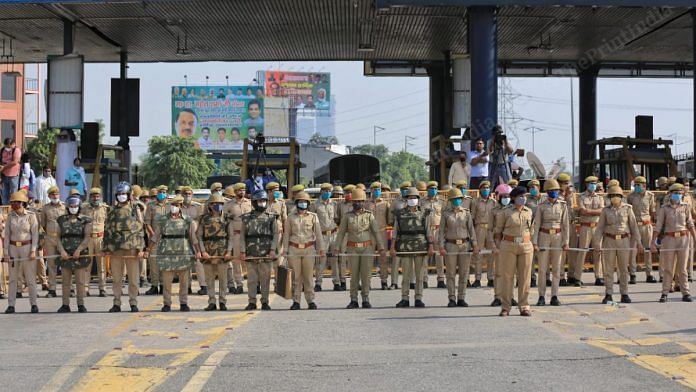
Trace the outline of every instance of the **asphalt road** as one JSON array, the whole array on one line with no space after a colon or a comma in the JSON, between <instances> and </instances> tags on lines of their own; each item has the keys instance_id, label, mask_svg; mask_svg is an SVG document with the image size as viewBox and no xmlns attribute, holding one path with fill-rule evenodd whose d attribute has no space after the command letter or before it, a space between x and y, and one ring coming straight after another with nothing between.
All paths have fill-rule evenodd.
<instances>
[{"instance_id":1,"label":"asphalt road","mask_svg":"<svg viewBox=\"0 0 696 392\"><path fill-rule=\"evenodd\" d=\"M140 313L107 314L112 298L87 297L88 314L56 314L61 298L39 299L40 315L28 314L28 299L18 299L17 315L0 315L0 378L3 391L105 391L118 390L195 391L240 390L267 391L328 390L332 391L445 390L498 391L669 391L696 388L696 304L681 303L677 292L668 304L658 304L659 284L641 284L629 286L634 303L627 305L601 305L602 287L561 288L562 307L533 307L533 317L521 318L515 309L508 318L497 317L499 309L489 307L493 290L486 288L466 290L470 308L447 308L446 289L425 289L426 309L394 309L400 292L375 290L371 294L372 309L345 310L349 293L326 291L317 294L318 311L301 310L289 312L290 301L273 296L271 312L245 312L246 294L228 297L229 312L203 312L208 297L190 296L191 313L179 313L176 301L171 313L160 313L161 297L139 296ZM532 291L529 302L536 303L536 288ZM325 290L332 285L325 279ZM376 278L371 286L380 286Z\"/></svg>"}]
</instances>

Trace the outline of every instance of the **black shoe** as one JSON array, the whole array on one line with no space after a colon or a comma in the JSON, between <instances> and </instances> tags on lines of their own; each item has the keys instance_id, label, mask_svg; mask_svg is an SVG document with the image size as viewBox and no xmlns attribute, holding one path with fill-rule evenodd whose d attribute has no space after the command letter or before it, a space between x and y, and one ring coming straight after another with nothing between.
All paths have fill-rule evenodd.
<instances>
[{"instance_id":1,"label":"black shoe","mask_svg":"<svg viewBox=\"0 0 696 392\"><path fill-rule=\"evenodd\" d=\"M5 297L4 293L0 293L0 299L5 299Z\"/></svg>"},{"instance_id":2,"label":"black shoe","mask_svg":"<svg viewBox=\"0 0 696 392\"><path fill-rule=\"evenodd\" d=\"M257 310L257 306L256 303L249 303L245 308L245 310L249 311L250 310Z\"/></svg>"},{"instance_id":3,"label":"black shoe","mask_svg":"<svg viewBox=\"0 0 696 392\"><path fill-rule=\"evenodd\" d=\"M145 278L141 277L140 278L139 283L139 287L141 288L145 286L146 280Z\"/></svg>"},{"instance_id":4,"label":"black shoe","mask_svg":"<svg viewBox=\"0 0 696 392\"><path fill-rule=\"evenodd\" d=\"M410 306L410 304L408 300L402 300L396 304L396 307L399 308L405 308Z\"/></svg>"},{"instance_id":5,"label":"black shoe","mask_svg":"<svg viewBox=\"0 0 696 392\"><path fill-rule=\"evenodd\" d=\"M259 295L261 294L261 290L260 285L257 285L256 294Z\"/></svg>"},{"instance_id":6,"label":"black shoe","mask_svg":"<svg viewBox=\"0 0 696 392\"><path fill-rule=\"evenodd\" d=\"M244 292L243 287L244 286L240 285L236 288L235 293L238 294L243 294Z\"/></svg>"},{"instance_id":7,"label":"black shoe","mask_svg":"<svg viewBox=\"0 0 696 392\"><path fill-rule=\"evenodd\" d=\"M206 311L213 311L217 309L216 304L212 303L210 304L205 308L203 309Z\"/></svg>"},{"instance_id":8,"label":"black shoe","mask_svg":"<svg viewBox=\"0 0 696 392\"><path fill-rule=\"evenodd\" d=\"M372 306L369 301L363 301L362 304L362 308L367 309L373 308L372 307Z\"/></svg>"},{"instance_id":9,"label":"black shoe","mask_svg":"<svg viewBox=\"0 0 696 392\"><path fill-rule=\"evenodd\" d=\"M85 291L85 295L88 297L92 296L91 295L88 289L86 290Z\"/></svg>"},{"instance_id":10,"label":"black shoe","mask_svg":"<svg viewBox=\"0 0 696 392\"><path fill-rule=\"evenodd\" d=\"M391 289L398 290L396 289L400 289L399 288L398 284L394 283L391 285Z\"/></svg>"},{"instance_id":11,"label":"black shoe","mask_svg":"<svg viewBox=\"0 0 696 392\"><path fill-rule=\"evenodd\" d=\"M608 304L608 302L613 302L613 300L612 295L608 295L607 293L602 301L602 304Z\"/></svg>"},{"instance_id":12,"label":"black shoe","mask_svg":"<svg viewBox=\"0 0 696 392\"><path fill-rule=\"evenodd\" d=\"M387 283L386 282L382 282L381 285L381 289L384 290L388 290L389 288Z\"/></svg>"},{"instance_id":13,"label":"black shoe","mask_svg":"<svg viewBox=\"0 0 696 392\"><path fill-rule=\"evenodd\" d=\"M4 313L7 314L14 314L15 312L15 307L13 306L8 306L5 311Z\"/></svg>"},{"instance_id":14,"label":"black shoe","mask_svg":"<svg viewBox=\"0 0 696 392\"><path fill-rule=\"evenodd\" d=\"M545 281L547 287L552 286L552 280L548 279L547 278L546 283Z\"/></svg>"},{"instance_id":15,"label":"black shoe","mask_svg":"<svg viewBox=\"0 0 696 392\"><path fill-rule=\"evenodd\" d=\"M341 287L340 284L334 284L333 291L341 291Z\"/></svg>"},{"instance_id":16,"label":"black shoe","mask_svg":"<svg viewBox=\"0 0 696 392\"><path fill-rule=\"evenodd\" d=\"M568 283L566 279L560 279L559 284L559 286L564 287L568 286Z\"/></svg>"},{"instance_id":17,"label":"black shoe","mask_svg":"<svg viewBox=\"0 0 696 392\"><path fill-rule=\"evenodd\" d=\"M561 304L561 302L559 301L557 296L552 296L550 303L551 306L560 306Z\"/></svg>"},{"instance_id":18,"label":"black shoe","mask_svg":"<svg viewBox=\"0 0 696 392\"><path fill-rule=\"evenodd\" d=\"M667 302L668 296L666 294L662 294L659 300L658 301L658 302L663 303Z\"/></svg>"},{"instance_id":19,"label":"black shoe","mask_svg":"<svg viewBox=\"0 0 696 392\"><path fill-rule=\"evenodd\" d=\"M202 287L198 290L197 295L208 295L208 293L207 286L200 286Z\"/></svg>"},{"instance_id":20,"label":"black shoe","mask_svg":"<svg viewBox=\"0 0 696 392\"><path fill-rule=\"evenodd\" d=\"M448 288L447 287L447 286L444 281L438 281L437 284L437 288L444 289Z\"/></svg>"},{"instance_id":21,"label":"black shoe","mask_svg":"<svg viewBox=\"0 0 696 392\"><path fill-rule=\"evenodd\" d=\"M518 306L518 303L517 302L513 297L511 301L511 306Z\"/></svg>"},{"instance_id":22,"label":"black shoe","mask_svg":"<svg viewBox=\"0 0 696 392\"><path fill-rule=\"evenodd\" d=\"M169 305L165 305L161 308L161 312L170 312L171 310L171 306Z\"/></svg>"},{"instance_id":23,"label":"black shoe","mask_svg":"<svg viewBox=\"0 0 696 392\"><path fill-rule=\"evenodd\" d=\"M271 309L271 308L268 303L262 303L261 310L266 311L272 310Z\"/></svg>"},{"instance_id":24,"label":"black shoe","mask_svg":"<svg viewBox=\"0 0 696 392\"><path fill-rule=\"evenodd\" d=\"M603 278L597 278L595 281L594 285L597 286L604 286L605 284L605 282Z\"/></svg>"},{"instance_id":25,"label":"black shoe","mask_svg":"<svg viewBox=\"0 0 696 392\"><path fill-rule=\"evenodd\" d=\"M424 308L425 306L425 304L421 301L423 300L416 299L414 305L417 308Z\"/></svg>"},{"instance_id":26,"label":"black shoe","mask_svg":"<svg viewBox=\"0 0 696 392\"><path fill-rule=\"evenodd\" d=\"M30 312L33 313L38 313L39 311L38 306L36 305L32 305L31 308Z\"/></svg>"},{"instance_id":27,"label":"black shoe","mask_svg":"<svg viewBox=\"0 0 696 392\"><path fill-rule=\"evenodd\" d=\"M78 305L78 313L86 313L87 311L86 307L83 305Z\"/></svg>"},{"instance_id":28,"label":"black shoe","mask_svg":"<svg viewBox=\"0 0 696 392\"><path fill-rule=\"evenodd\" d=\"M188 312L190 311L190 307L187 304L183 303L185 304L180 304L180 311L183 312Z\"/></svg>"},{"instance_id":29,"label":"black shoe","mask_svg":"<svg viewBox=\"0 0 696 392\"><path fill-rule=\"evenodd\" d=\"M489 287L493 288L494 286L494 279L490 279L492 280L488 280L487 285L487 287Z\"/></svg>"},{"instance_id":30,"label":"black shoe","mask_svg":"<svg viewBox=\"0 0 696 392\"><path fill-rule=\"evenodd\" d=\"M573 277L568 277L567 280L567 284L568 286L572 286L575 282L577 280Z\"/></svg>"},{"instance_id":31,"label":"black shoe","mask_svg":"<svg viewBox=\"0 0 696 392\"><path fill-rule=\"evenodd\" d=\"M341 286L341 291L345 291L347 290L346 283L344 280L342 283L341 281L340 288Z\"/></svg>"},{"instance_id":32,"label":"black shoe","mask_svg":"<svg viewBox=\"0 0 696 392\"><path fill-rule=\"evenodd\" d=\"M23 296L21 292L17 292L19 293L16 293L16 298L20 299L24 297ZM48 298L48 295L47 296Z\"/></svg>"},{"instance_id":33,"label":"black shoe","mask_svg":"<svg viewBox=\"0 0 696 392\"><path fill-rule=\"evenodd\" d=\"M428 284L428 282L426 281L424 282L423 283L423 288L426 289L429 287Z\"/></svg>"},{"instance_id":34,"label":"black shoe","mask_svg":"<svg viewBox=\"0 0 696 392\"><path fill-rule=\"evenodd\" d=\"M660 277L659 282L662 283L663 281L663 277Z\"/></svg>"},{"instance_id":35,"label":"black shoe","mask_svg":"<svg viewBox=\"0 0 696 392\"><path fill-rule=\"evenodd\" d=\"M318 309L316 304L313 302L308 304L308 309L311 310L316 310Z\"/></svg>"},{"instance_id":36,"label":"black shoe","mask_svg":"<svg viewBox=\"0 0 696 392\"><path fill-rule=\"evenodd\" d=\"M236 294L236 291L235 287L232 286L228 288L228 293L231 294Z\"/></svg>"},{"instance_id":37,"label":"black shoe","mask_svg":"<svg viewBox=\"0 0 696 392\"><path fill-rule=\"evenodd\" d=\"M299 303L297 302L293 302L292 307L291 305L290 310L300 310L301 308Z\"/></svg>"},{"instance_id":38,"label":"black shoe","mask_svg":"<svg viewBox=\"0 0 696 392\"><path fill-rule=\"evenodd\" d=\"M57 297L56 291L54 290L49 290L47 296L45 297L49 298L53 298Z\"/></svg>"},{"instance_id":39,"label":"black shoe","mask_svg":"<svg viewBox=\"0 0 696 392\"><path fill-rule=\"evenodd\" d=\"M471 288L471 283L468 279L466 285L467 288Z\"/></svg>"},{"instance_id":40,"label":"black shoe","mask_svg":"<svg viewBox=\"0 0 696 392\"><path fill-rule=\"evenodd\" d=\"M315 284L314 289L315 292L321 292L322 290L322 286L319 284Z\"/></svg>"},{"instance_id":41,"label":"black shoe","mask_svg":"<svg viewBox=\"0 0 696 392\"><path fill-rule=\"evenodd\" d=\"M452 300L449 300L448 305L446 306L451 307L456 307L457 305L456 301Z\"/></svg>"},{"instance_id":42,"label":"black shoe","mask_svg":"<svg viewBox=\"0 0 696 392\"><path fill-rule=\"evenodd\" d=\"M632 274L634 275L630 275L629 284L633 285L636 284L636 275Z\"/></svg>"},{"instance_id":43,"label":"black shoe","mask_svg":"<svg viewBox=\"0 0 696 392\"><path fill-rule=\"evenodd\" d=\"M460 307L467 307L469 306L467 302L463 299L461 299L457 301L457 306Z\"/></svg>"},{"instance_id":44,"label":"black shoe","mask_svg":"<svg viewBox=\"0 0 696 392\"><path fill-rule=\"evenodd\" d=\"M692 297L689 295L685 295L682 297L682 301L685 302L693 302Z\"/></svg>"},{"instance_id":45,"label":"black shoe","mask_svg":"<svg viewBox=\"0 0 696 392\"><path fill-rule=\"evenodd\" d=\"M476 279L472 285L472 288L477 288L481 287L481 283L479 279L477 279L477 281Z\"/></svg>"},{"instance_id":46,"label":"black shoe","mask_svg":"<svg viewBox=\"0 0 696 392\"><path fill-rule=\"evenodd\" d=\"M646 283L657 283L657 280L652 275L648 275L646 279Z\"/></svg>"},{"instance_id":47,"label":"black shoe","mask_svg":"<svg viewBox=\"0 0 696 392\"><path fill-rule=\"evenodd\" d=\"M688 279L688 282L693 282L693 280L690 276Z\"/></svg>"},{"instance_id":48,"label":"black shoe","mask_svg":"<svg viewBox=\"0 0 696 392\"><path fill-rule=\"evenodd\" d=\"M540 296L536 304L538 306L545 306L545 297L541 296Z\"/></svg>"},{"instance_id":49,"label":"black shoe","mask_svg":"<svg viewBox=\"0 0 696 392\"><path fill-rule=\"evenodd\" d=\"M109 313L114 313L121 312L121 310L120 306L114 305L109 309Z\"/></svg>"},{"instance_id":50,"label":"black shoe","mask_svg":"<svg viewBox=\"0 0 696 392\"><path fill-rule=\"evenodd\" d=\"M347 305L346 309L355 309L359 308L359 305L357 301L352 301Z\"/></svg>"},{"instance_id":51,"label":"black shoe","mask_svg":"<svg viewBox=\"0 0 696 392\"><path fill-rule=\"evenodd\" d=\"M158 287L154 285L153 285L143 294L148 295L158 295Z\"/></svg>"},{"instance_id":52,"label":"black shoe","mask_svg":"<svg viewBox=\"0 0 696 392\"><path fill-rule=\"evenodd\" d=\"M99 295L97 296L102 297L106 297L106 291L104 290L99 290Z\"/></svg>"},{"instance_id":53,"label":"black shoe","mask_svg":"<svg viewBox=\"0 0 696 392\"><path fill-rule=\"evenodd\" d=\"M70 313L71 311L69 305L63 305L58 309L57 313Z\"/></svg>"},{"instance_id":54,"label":"black shoe","mask_svg":"<svg viewBox=\"0 0 696 392\"><path fill-rule=\"evenodd\" d=\"M192 295L193 293L192 288L189 286L187 291L188 295Z\"/></svg>"},{"instance_id":55,"label":"black shoe","mask_svg":"<svg viewBox=\"0 0 696 392\"><path fill-rule=\"evenodd\" d=\"M415 290L415 283L410 283L410 286L409 286L411 290Z\"/></svg>"},{"instance_id":56,"label":"black shoe","mask_svg":"<svg viewBox=\"0 0 696 392\"><path fill-rule=\"evenodd\" d=\"M219 303L218 309L221 311L227 311L227 308L225 303Z\"/></svg>"},{"instance_id":57,"label":"black shoe","mask_svg":"<svg viewBox=\"0 0 696 392\"><path fill-rule=\"evenodd\" d=\"M583 287L583 283L582 280L576 279L574 282L574 287Z\"/></svg>"},{"instance_id":58,"label":"black shoe","mask_svg":"<svg viewBox=\"0 0 696 392\"><path fill-rule=\"evenodd\" d=\"M621 298L620 302L623 303L630 303L632 302L629 296L630 295L624 294L620 296L622 297Z\"/></svg>"},{"instance_id":59,"label":"black shoe","mask_svg":"<svg viewBox=\"0 0 696 392\"><path fill-rule=\"evenodd\" d=\"M495 298L490 305L492 307L498 307L502 305L502 303L500 299L499 298Z\"/></svg>"},{"instance_id":60,"label":"black shoe","mask_svg":"<svg viewBox=\"0 0 696 392\"><path fill-rule=\"evenodd\" d=\"M530 285L531 288L533 288L537 287L537 281L535 280L531 280Z\"/></svg>"},{"instance_id":61,"label":"black shoe","mask_svg":"<svg viewBox=\"0 0 696 392\"><path fill-rule=\"evenodd\" d=\"M131 313L135 313L139 312L139 310L137 306L138 305L130 305L130 309Z\"/></svg>"}]
</instances>

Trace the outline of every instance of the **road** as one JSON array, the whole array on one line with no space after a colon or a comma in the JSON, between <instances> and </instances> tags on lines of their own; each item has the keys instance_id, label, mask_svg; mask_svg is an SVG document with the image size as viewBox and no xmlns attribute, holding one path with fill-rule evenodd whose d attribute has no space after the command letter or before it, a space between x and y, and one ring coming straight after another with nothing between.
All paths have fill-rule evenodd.
<instances>
[{"instance_id":1,"label":"road","mask_svg":"<svg viewBox=\"0 0 696 392\"><path fill-rule=\"evenodd\" d=\"M562 307L533 307L533 317L522 319L514 309L510 318L497 317L499 309L489 307L493 290L485 288L467 290L468 308L447 308L446 289L425 289L426 309L394 309L401 293L377 290L372 292L373 309L346 310L348 293L325 291L317 294L318 311L288 311L291 301L272 296L272 312L245 312L246 295L228 296L228 312L203 312L208 297L190 296L191 313L179 313L176 300L171 313L160 313L161 297L139 296L140 313L108 314L111 298L87 297L88 314L56 314L61 298L39 299L40 315L28 314L28 299L18 299L17 315L0 315L0 326L3 336L0 342L0 377L5 391L176 391L252 390L257 391L329 390L334 391L446 390L527 391L678 391L696 388L696 305L680 302L676 293L667 304L658 304L659 285L641 283L630 287L634 304L615 306L601 305L602 287L561 288ZM536 304L536 289L532 289L531 302ZM327 278L324 289L332 286ZM376 278L371 287L380 286ZM593 278L586 273L585 282Z\"/></svg>"}]
</instances>

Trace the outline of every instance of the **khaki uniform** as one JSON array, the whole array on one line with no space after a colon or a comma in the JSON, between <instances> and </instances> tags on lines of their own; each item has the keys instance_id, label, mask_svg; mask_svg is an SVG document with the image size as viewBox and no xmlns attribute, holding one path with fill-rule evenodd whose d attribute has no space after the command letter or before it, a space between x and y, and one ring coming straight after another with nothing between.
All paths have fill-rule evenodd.
<instances>
[{"instance_id":1,"label":"khaki uniform","mask_svg":"<svg viewBox=\"0 0 696 392\"><path fill-rule=\"evenodd\" d=\"M460 206L445 209L440 220L440 227L438 241L440 249L445 249L447 253L444 258L446 266L446 281L449 301L465 300L465 292L468 281L471 258L470 254L457 254L455 253L470 252L474 246L478 247L478 243L472 217L469 210ZM455 279L458 272L459 278L455 286Z\"/></svg>"},{"instance_id":2,"label":"khaki uniform","mask_svg":"<svg viewBox=\"0 0 696 392\"><path fill-rule=\"evenodd\" d=\"M642 193L632 193L627 197L627 201L632 207L637 222L642 244L647 247L652 242L653 226L652 218L656 213L656 203L654 195L649 190ZM652 255L648 252L641 255L645 265L646 279L652 275ZM630 275L635 275L637 268L637 250L633 249L630 253L630 262L629 271Z\"/></svg>"},{"instance_id":3,"label":"khaki uniform","mask_svg":"<svg viewBox=\"0 0 696 392\"><path fill-rule=\"evenodd\" d=\"M365 202L364 207L367 210L373 213L377 222L378 228L381 234L383 243L387 245L387 229L389 217L390 203L382 198L376 200L372 199ZM386 284L389 276L389 261L386 255L382 256L378 256L379 264L379 274L381 283Z\"/></svg>"},{"instance_id":4,"label":"khaki uniform","mask_svg":"<svg viewBox=\"0 0 696 392\"><path fill-rule=\"evenodd\" d=\"M281 227L279 228L280 242L282 245L282 238L284 231L284 227L282 227L282 223L286 220L288 215L288 211L286 203L281 200L275 200L272 202L269 200L268 208L270 212L272 212L279 216L279 220L281 223ZM284 263L285 259L282 255L286 250L281 246L278 251L279 253L277 259L273 263L274 270L278 269L277 268L279 263Z\"/></svg>"},{"instance_id":5,"label":"khaki uniform","mask_svg":"<svg viewBox=\"0 0 696 392\"><path fill-rule=\"evenodd\" d=\"M430 199L422 199L420 204L425 209L430 211L429 215L431 223L430 231L431 231L433 238L439 238L440 222L442 214L442 210L444 209L444 203L436 198ZM436 240L433 245L436 252L434 256L438 283L445 280L444 265L444 258L439 253L439 244ZM424 275L423 277L425 283L428 279L428 266L427 263L423 266L424 270Z\"/></svg>"},{"instance_id":6,"label":"khaki uniform","mask_svg":"<svg viewBox=\"0 0 696 392\"><path fill-rule=\"evenodd\" d=\"M661 269L663 273L662 294L668 294L672 286L672 282L675 278L680 288L682 295L690 295L689 284L687 274L687 264L689 242L690 240L689 232L694 226L694 225L687 202L682 202L676 206L670 205L664 205L658 209L657 214L656 225L654 229L655 233L659 233L664 231L665 235L662 241L662 248L667 249L680 249L678 250L660 250L660 259Z\"/></svg>"},{"instance_id":7,"label":"khaki uniform","mask_svg":"<svg viewBox=\"0 0 696 392\"><path fill-rule=\"evenodd\" d=\"M231 226L229 232L231 235L231 252L233 259L232 264L227 273L228 287L242 287L243 283L243 278L242 263L239 257L242 247L240 247L240 239L242 223L241 216L252 211L253 209L250 199L244 198L239 200L235 198L226 203L223 208L223 213L230 221Z\"/></svg>"},{"instance_id":8,"label":"khaki uniform","mask_svg":"<svg viewBox=\"0 0 696 392\"><path fill-rule=\"evenodd\" d=\"M565 201L567 206L569 219L569 247L574 248L578 246L579 237L577 224L579 219L576 210L576 204L574 194L573 192L569 192L564 195L559 196L559 200ZM564 270L567 268L569 278L575 275L573 268L575 259L577 258L576 251L568 251L562 253L561 262L561 279L564 280L566 275Z\"/></svg>"},{"instance_id":9,"label":"khaki uniform","mask_svg":"<svg viewBox=\"0 0 696 392\"><path fill-rule=\"evenodd\" d=\"M227 282L227 277L228 263L222 259L226 252L230 238L228 231L228 225L224 214L214 215L211 213L207 213L199 218L197 233L199 246L202 253L207 253L211 258L202 260L203 266L205 271L206 285L208 289L208 304L216 304L215 287L215 279L217 275L219 282L219 288L218 295L219 303L226 304Z\"/></svg>"},{"instance_id":10,"label":"khaki uniform","mask_svg":"<svg viewBox=\"0 0 696 392\"><path fill-rule=\"evenodd\" d=\"M593 216L579 214L580 229L578 247L581 248L586 248L590 247L594 248L593 253L594 274L596 280L603 277L602 271L601 254L599 250L599 244L593 240L600 237L595 236L596 228L600 218L599 216L591 215ZM579 204L579 208L592 209L600 209L604 207L604 199L601 195L584 192L580 197ZM573 273L573 278L577 281L581 281L584 263L587 251L579 251L572 267Z\"/></svg>"},{"instance_id":11,"label":"khaki uniform","mask_svg":"<svg viewBox=\"0 0 696 392\"><path fill-rule=\"evenodd\" d=\"M58 218L58 231L59 235L58 250L61 255L64 251L71 258L76 250L83 254L88 251L90 239L93 230L92 219L84 215L78 216L64 215ZM65 260L61 258L57 259L57 264L61 267L62 287L62 304L66 306L70 305L70 289L72 282L72 276L75 275L76 294L78 306L84 305L84 299L86 290L81 289L85 287L85 280L89 275L87 270L91 265L91 258L87 258L69 259Z\"/></svg>"},{"instance_id":12,"label":"khaki uniform","mask_svg":"<svg viewBox=\"0 0 696 392\"><path fill-rule=\"evenodd\" d=\"M533 254L533 246L531 241L532 229L532 211L527 207L523 207L519 210L509 205L500 213L495 216L494 235L500 239L500 249L499 262L497 268L499 277L495 283L498 288L502 305L502 310L510 312L515 276L517 274L518 292L518 306L520 311L529 310L528 300Z\"/></svg>"},{"instance_id":13,"label":"khaki uniform","mask_svg":"<svg viewBox=\"0 0 696 392\"><path fill-rule=\"evenodd\" d=\"M334 270L332 265L333 281L335 285L337 280L341 285L345 285L347 274L347 270L349 261L347 256L339 256L337 268ZM338 212L337 221L338 226L345 219L348 213L352 212L353 208L352 206L352 202L343 201L343 202L338 203L337 214ZM334 247L343 249L345 247L345 243L339 243L337 242Z\"/></svg>"},{"instance_id":14,"label":"khaki uniform","mask_svg":"<svg viewBox=\"0 0 696 392\"><path fill-rule=\"evenodd\" d=\"M407 205L404 198L399 198L392 201L389 209L388 218L388 225L393 227L394 223L394 218L397 212L402 209ZM401 264L400 260L398 256L394 257L389 256L391 257L391 278L392 286L397 285L398 287L398 280L399 268ZM384 244L387 245L387 243Z\"/></svg>"},{"instance_id":15,"label":"khaki uniform","mask_svg":"<svg viewBox=\"0 0 696 392\"><path fill-rule=\"evenodd\" d=\"M602 255L604 275L605 291L607 295L613 295L614 272L616 268L619 278L621 295L627 295L629 275L628 267L630 252L630 248L642 245L633 209L630 205L622 202L620 206L616 207L610 206L604 207L595 231L593 241L602 248Z\"/></svg>"},{"instance_id":16,"label":"khaki uniform","mask_svg":"<svg viewBox=\"0 0 696 392\"><path fill-rule=\"evenodd\" d=\"M479 239L482 249L492 249L492 243L488 240L489 236L488 232L492 229L490 219L492 209L496 206L496 202L490 197L485 199L481 198L476 199L472 205L472 215L476 231L476 237ZM475 279L480 281L482 274L482 265L485 260L487 269L487 277L489 281L494 279L495 275L495 268L490 255L478 255L474 257L475 269Z\"/></svg>"},{"instance_id":17,"label":"khaki uniform","mask_svg":"<svg viewBox=\"0 0 696 392\"><path fill-rule=\"evenodd\" d=\"M317 215L322 239L322 247L316 247L317 250L323 250L326 255L316 258L315 263L315 285L321 286L323 279L323 274L326 268L328 258L334 275L334 284L340 284L340 280L334 272L338 269L336 256L327 257L333 247L334 249L337 230L337 203L332 200L325 201L318 199L310 205L309 210L313 213ZM283 240L283 249L287 249L289 254L290 249L286 248L287 241L285 237Z\"/></svg>"},{"instance_id":18,"label":"khaki uniform","mask_svg":"<svg viewBox=\"0 0 696 392\"><path fill-rule=\"evenodd\" d=\"M147 259L143 257L139 262L140 274L140 278L141 282L145 282L147 279L147 263L148 263ZM147 208L146 204L140 201L133 201L140 209L141 213L144 218L145 214L146 216ZM146 245L147 243L147 231L146 233Z\"/></svg>"},{"instance_id":19,"label":"khaki uniform","mask_svg":"<svg viewBox=\"0 0 696 392\"><path fill-rule=\"evenodd\" d=\"M536 197L532 197L531 195L527 195L525 207L526 206L532 210L533 217L536 212L538 205L546 199L542 200L541 196L537 195ZM532 281L536 281L536 275L534 266L536 263L537 267L539 262L538 259L538 254L535 252L533 260L532 275ZM550 275L548 275L548 279L551 279ZM540 278L546 280L543 276Z\"/></svg>"},{"instance_id":20,"label":"khaki uniform","mask_svg":"<svg viewBox=\"0 0 696 392\"><path fill-rule=\"evenodd\" d=\"M8 291L8 269L4 262L0 262L0 295L5 295ZM4 238L4 229L6 218L4 213L0 212L0 239ZM0 254L3 254L3 245L2 245L4 241L0 240Z\"/></svg>"},{"instance_id":21,"label":"khaki uniform","mask_svg":"<svg viewBox=\"0 0 696 392\"><path fill-rule=\"evenodd\" d=\"M35 260L13 261L29 258L31 252L36 252L38 247L39 233L39 224L36 214L25 209L21 214L14 211L10 211L4 228L3 245L3 255L5 259L9 258L9 264L4 265L9 268L9 282L8 305L14 307L16 302L16 294L18 291L18 284L19 276L24 275L29 293L30 305L37 305L36 272L36 268L37 264Z\"/></svg>"},{"instance_id":22,"label":"khaki uniform","mask_svg":"<svg viewBox=\"0 0 696 392\"><path fill-rule=\"evenodd\" d=\"M124 268L128 273L128 287L129 303L132 307L137 305L139 268L141 263L137 257L138 253L145 249L145 228L143 215L135 203L129 203L124 205L117 205L110 210L105 223L105 234L103 244L104 252L110 253L110 263L113 285L114 305L120 307L122 291ZM154 263L156 258L151 258Z\"/></svg>"},{"instance_id":23,"label":"khaki uniform","mask_svg":"<svg viewBox=\"0 0 696 392\"><path fill-rule=\"evenodd\" d=\"M88 246L89 254L101 254L103 249L104 229L106 218L110 207L106 204L101 202L95 206L90 203L83 203L81 209L81 213L91 219L91 232L89 233ZM97 264L98 284L99 291L106 290L106 266L104 257L96 256L92 259L95 259ZM85 270L86 276L82 279L85 283L85 289L89 291L89 286L91 275L91 265Z\"/></svg>"},{"instance_id":24,"label":"khaki uniform","mask_svg":"<svg viewBox=\"0 0 696 392\"><path fill-rule=\"evenodd\" d=\"M496 239L494 235L495 220L498 215L504 212L507 207L497 203L490 213L488 222L489 222L488 226L490 229L486 231L487 238L484 240L478 240L482 243L487 242L491 248L500 246L500 240ZM488 268L492 272L494 279L494 298L500 299L500 292L499 287L496 282L500 277L500 271L497 267L499 263L500 253L496 254L492 254L490 258L491 262Z\"/></svg>"},{"instance_id":25,"label":"khaki uniform","mask_svg":"<svg viewBox=\"0 0 696 392\"><path fill-rule=\"evenodd\" d=\"M256 304L257 286L261 287L261 304L268 304L270 292L270 280L272 260L268 257L271 251L276 252L280 241L279 233L280 221L277 215L269 211L259 212L253 211L240 216L241 232L238 246L245 251L246 262L248 274L248 299L250 304ZM235 245L230 243L228 251Z\"/></svg>"},{"instance_id":26,"label":"khaki uniform","mask_svg":"<svg viewBox=\"0 0 696 392\"><path fill-rule=\"evenodd\" d=\"M288 250L288 259L290 266L294 272L293 297L293 302L300 303L302 291L304 290L305 301L309 304L314 302L315 295L313 281L313 274L315 267L315 259L320 259L317 257L320 250L322 251L326 249L319 219L317 214L307 211L301 214L296 211L289 215L283 226L286 231L283 237L283 247ZM321 281L321 275L317 275L317 280L319 285Z\"/></svg>"},{"instance_id":27,"label":"khaki uniform","mask_svg":"<svg viewBox=\"0 0 696 392\"><path fill-rule=\"evenodd\" d=\"M150 247L156 247L157 245L154 239L155 228L159 220L163 218L170 211L166 202L150 202L147 206L144 219L150 243L149 244ZM148 260L148 264L150 271L150 278L152 286L156 287L161 285L161 275L156 261L154 257L150 257Z\"/></svg>"},{"instance_id":28,"label":"khaki uniform","mask_svg":"<svg viewBox=\"0 0 696 392\"><path fill-rule=\"evenodd\" d=\"M181 213L189 217L194 221L197 222L203 213L203 204L193 201L189 205L183 204L181 208ZM207 282L203 265L200 260L196 260L194 266L199 284L201 286L206 286Z\"/></svg>"},{"instance_id":29,"label":"khaki uniform","mask_svg":"<svg viewBox=\"0 0 696 392\"><path fill-rule=\"evenodd\" d=\"M556 200L554 203L549 200L545 200L537 206L534 216L533 225L532 243L542 249L537 253L537 257L539 264L539 272L538 291L540 297L544 297L546 290L546 278L549 268L552 272L552 281L551 296L557 296L562 267L561 263L563 251L560 248L569 244L569 234L570 228L568 208L566 202L562 200ZM545 250L544 248L554 248Z\"/></svg>"},{"instance_id":30,"label":"khaki uniform","mask_svg":"<svg viewBox=\"0 0 696 392\"><path fill-rule=\"evenodd\" d=\"M43 206L39 218L39 223L45 234L44 253L44 257L57 256L58 252L57 246L59 241L58 232L57 218L66 213L66 206L61 202L54 204L50 203ZM49 290L56 291L57 269L55 257L51 257L47 262L49 274L48 275ZM29 281L34 279L34 275L28 276L25 275L25 280Z\"/></svg>"}]
</instances>

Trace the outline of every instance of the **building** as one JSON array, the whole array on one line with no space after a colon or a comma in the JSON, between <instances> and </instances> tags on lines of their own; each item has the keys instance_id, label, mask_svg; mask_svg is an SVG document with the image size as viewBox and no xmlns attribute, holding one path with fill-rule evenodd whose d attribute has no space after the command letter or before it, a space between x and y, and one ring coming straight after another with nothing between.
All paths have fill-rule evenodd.
<instances>
[{"instance_id":1,"label":"building","mask_svg":"<svg viewBox=\"0 0 696 392\"><path fill-rule=\"evenodd\" d=\"M17 64L7 65L3 64L0 73L0 136L3 141L7 138L13 138L21 148L23 142L24 120L24 69L24 64Z\"/></svg>"},{"instance_id":2,"label":"building","mask_svg":"<svg viewBox=\"0 0 696 392\"><path fill-rule=\"evenodd\" d=\"M24 137L25 141L38 137L38 132L42 119L45 120L44 106L42 103L42 75L41 71L42 67L40 64L24 64L24 71Z\"/></svg>"}]
</instances>

